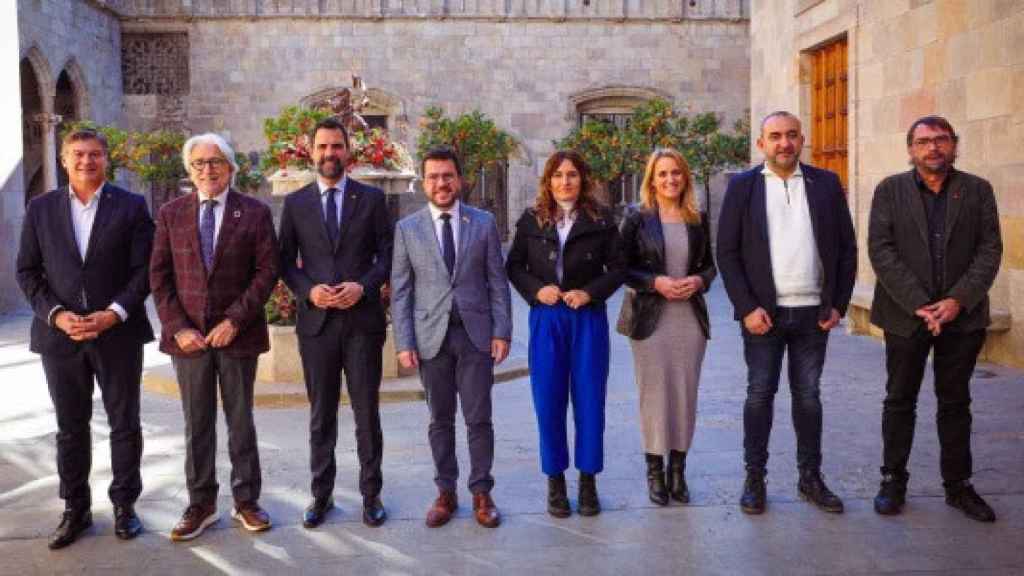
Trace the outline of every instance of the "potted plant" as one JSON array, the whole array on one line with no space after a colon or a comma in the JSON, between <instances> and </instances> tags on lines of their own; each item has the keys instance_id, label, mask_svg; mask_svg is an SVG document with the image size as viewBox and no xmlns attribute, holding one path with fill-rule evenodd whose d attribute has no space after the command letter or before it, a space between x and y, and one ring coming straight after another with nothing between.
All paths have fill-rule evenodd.
<instances>
[{"instance_id":1,"label":"potted plant","mask_svg":"<svg viewBox=\"0 0 1024 576\"><path fill-rule=\"evenodd\" d=\"M292 293L283 281L279 280L264 307L270 340L270 351L259 356L257 371L257 379L266 382L302 382L303 378L301 358L298 351L297 336L294 329L297 315L297 303Z\"/></svg>"},{"instance_id":2,"label":"potted plant","mask_svg":"<svg viewBox=\"0 0 1024 576\"><path fill-rule=\"evenodd\" d=\"M299 189L315 179L311 154L310 132L317 123L331 115L330 111L322 109L297 106L288 106L276 117L264 119L264 135L269 145L263 157L263 169L267 171L276 170L268 179L272 185L272 194L283 195Z\"/></svg>"}]
</instances>

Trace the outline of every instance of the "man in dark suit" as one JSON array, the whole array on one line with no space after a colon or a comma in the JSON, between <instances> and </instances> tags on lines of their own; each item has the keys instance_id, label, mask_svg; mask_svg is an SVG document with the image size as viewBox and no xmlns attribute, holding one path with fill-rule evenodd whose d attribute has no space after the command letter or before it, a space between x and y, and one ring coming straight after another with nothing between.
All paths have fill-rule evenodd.
<instances>
[{"instance_id":1,"label":"man in dark suit","mask_svg":"<svg viewBox=\"0 0 1024 576\"><path fill-rule=\"evenodd\" d=\"M429 201L426 207L400 220L396 226L392 278L392 315L399 360L407 369L418 365L431 416L429 436L439 494L426 516L427 525L434 528L447 523L457 508L456 485L458 477L454 422L457 403L462 405L471 464L468 485L473 495L473 512L478 523L486 527L498 527L501 517L490 495L494 482L491 472L494 448L491 395L494 365L507 357L512 330L510 290L504 266L497 228L492 215L460 202L461 170L458 158L449 147L428 150L421 162L424 191Z\"/></svg>"},{"instance_id":2,"label":"man in dark suit","mask_svg":"<svg viewBox=\"0 0 1024 576\"><path fill-rule=\"evenodd\" d=\"M30 349L40 355L57 418L57 457L60 492L66 508L59 526L49 539L49 548L61 548L73 542L91 523L91 494L88 480L91 466L90 425L94 379L99 384L109 423L113 479L108 494L114 505L116 535L123 539L134 538L143 529L133 507L142 490L140 467L143 444L140 420L140 385L144 344L154 338L143 303L149 291L148 260L153 238L153 224L143 198L105 182L108 148L104 135L91 130L77 130L64 137L61 160L69 176L69 186L34 198L27 208L17 260L17 280L33 309Z\"/></svg>"},{"instance_id":3,"label":"man in dark suit","mask_svg":"<svg viewBox=\"0 0 1024 576\"><path fill-rule=\"evenodd\" d=\"M360 468L360 491L363 497L363 523L378 527L387 517L379 496L382 486L382 435L379 412L379 401L386 322L379 292L390 272L393 235L383 192L344 175L350 157L348 135L343 125L333 118L319 122L312 132L312 157L318 169L318 180L285 198L280 227L281 270L284 279L298 299L297 335L310 407L310 457L313 500L304 513L303 523L308 529L320 525L333 505L333 493L336 470L335 451L342 370L344 374L356 424L355 431Z\"/></svg>"},{"instance_id":4,"label":"man in dark suit","mask_svg":"<svg viewBox=\"0 0 1024 576\"><path fill-rule=\"evenodd\" d=\"M190 502L180 522L172 529L171 538L176 541L193 539L217 519L216 502L218 487L215 468L217 395L218 383L227 423L234 507L231 515L249 532L269 529L270 518L260 507L261 474L253 416L254 383L258 355L270 348L263 308L278 278L278 254L271 213L267 205L229 188L237 169L232 149L219 135L207 133L192 137L184 144L182 157L197 192L170 201L160 209L150 268L152 290L162 324L160 349L172 357L179 384L185 420L186 459L185 470Z\"/></svg>"},{"instance_id":5,"label":"man in dark suit","mask_svg":"<svg viewBox=\"0 0 1024 576\"><path fill-rule=\"evenodd\" d=\"M838 175L798 162L804 141L799 120L787 111L769 114L763 121L757 145L765 158L765 164L731 178L720 215L717 252L723 281L741 327L748 370L748 387L744 410L744 453L747 476L740 504L744 513L761 514L766 506L765 479L774 397L778 388L783 356L788 353L793 422L797 437L798 493L827 512L842 513L844 503L826 487L821 474L822 408L820 398L820 379L825 359L829 331L837 325L847 309L855 281L857 255L853 225Z\"/></svg>"},{"instance_id":6,"label":"man in dark suit","mask_svg":"<svg viewBox=\"0 0 1024 576\"><path fill-rule=\"evenodd\" d=\"M1002 252L998 213L992 187L985 179L954 169L958 136L945 118L927 116L914 121L907 134L907 149L913 169L884 179L875 190L870 213L868 246L870 259L877 278L870 320L885 331L887 378L882 423L884 449L881 488L873 504L878 514L898 514L903 507L909 475L907 469L915 427L916 403L929 353L933 353L935 389L938 400L937 424L941 450L940 464L947 502L977 521L994 522L995 512L975 491L969 480L972 474L970 393L969 382L989 324L989 290L997 274Z\"/></svg>"}]
</instances>

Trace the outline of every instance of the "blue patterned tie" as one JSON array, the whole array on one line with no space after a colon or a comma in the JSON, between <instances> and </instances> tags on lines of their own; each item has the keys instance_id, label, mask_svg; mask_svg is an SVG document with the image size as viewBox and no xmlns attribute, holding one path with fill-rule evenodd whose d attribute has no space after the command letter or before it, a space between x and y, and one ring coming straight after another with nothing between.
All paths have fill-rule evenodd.
<instances>
[{"instance_id":1,"label":"blue patterned tie","mask_svg":"<svg viewBox=\"0 0 1024 576\"><path fill-rule=\"evenodd\" d=\"M214 210L216 206L216 201L212 200L206 200L202 202L203 206L203 210L200 221L200 238L203 262L207 271L211 270L213 262L214 256L215 224L215 217Z\"/></svg>"},{"instance_id":2,"label":"blue patterned tie","mask_svg":"<svg viewBox=\"0 0 1024 576\"><path fill-rule=\"evenodd\" d=\"M335 192L338 190L334 187L327 189L326 194L327 195L324 216L329 239L333 247L339 235L339 225L337 211L337 205L335 199Z\"/></svg>"}]
</instances>

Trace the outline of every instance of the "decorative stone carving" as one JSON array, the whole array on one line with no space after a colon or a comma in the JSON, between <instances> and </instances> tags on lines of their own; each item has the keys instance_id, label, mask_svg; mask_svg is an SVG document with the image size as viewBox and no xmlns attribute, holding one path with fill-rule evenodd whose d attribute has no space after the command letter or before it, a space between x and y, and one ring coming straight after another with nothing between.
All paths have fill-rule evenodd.
<instances>
[{"instance_id":1,"label":"decorative stone carving","mask_svg":"<svg viewBox=\"0 0 1024 576\"><path fill-rule=\"evenodd\" d=\"M181 95L190 93L190 83L189 63L190 57L188 33L122 33L122 67L124 94L135 94Z\"/></svg>"}]
</instances>

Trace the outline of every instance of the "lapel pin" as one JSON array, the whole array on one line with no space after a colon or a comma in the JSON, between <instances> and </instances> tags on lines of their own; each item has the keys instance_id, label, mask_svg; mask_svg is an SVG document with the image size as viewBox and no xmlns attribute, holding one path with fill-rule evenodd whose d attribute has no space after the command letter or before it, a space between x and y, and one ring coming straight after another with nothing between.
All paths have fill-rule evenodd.
<instances>
[{"instance_id":1,"label":"lapel pin","mask_svg":"<svg viewBox=\"0 0 1024 576\"><path fill-rule=\"evenodd\" d=\"M233 212L233 217L236 218L236 219L241 217L241 211L239 210L237 210Z\"/></svg>"}]
</instances>

